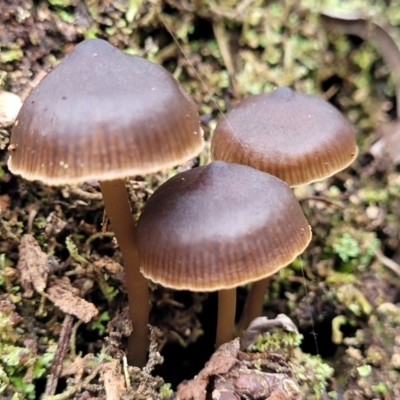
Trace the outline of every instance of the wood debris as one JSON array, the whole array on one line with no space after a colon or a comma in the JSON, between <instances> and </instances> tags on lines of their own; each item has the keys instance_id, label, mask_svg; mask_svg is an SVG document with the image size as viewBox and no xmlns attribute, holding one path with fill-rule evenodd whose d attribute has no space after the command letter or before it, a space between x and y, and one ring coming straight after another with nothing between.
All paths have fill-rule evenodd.
<instances>
[{"instance_id":1,"label":"wood debris","mask_svg":"<svg viewBox=\"0 0 400 400\"><path fill-rule=\"evenodd\" d=\"M35 289L38 293L42 293L46 287L47 277L48 274L46 265L48 257L47 254L42 251L38 243L31 234L26 234L22 236L19 247L19 260L17 266L17 270L19 271L20 275L21 284L24 289L26 297L31 298Z\"/></svg>"},{"instance_id":2,"label":"wood debris","mask_svg":"<svg viewBox=\"0 0 400 400\"><path fill-rule=\"evenodd\" d=\"M253 361L251 355L247 355L239 350L240 344L238 338L232 341L223 345L214 353L205 367L195 378L189 381L185 381L178 386L177 393L177 397L181 400L205 400L209 398L208 391L211 391L211 398L214 400L223 400L230 399L234 400L242 398L259 399L299 400L301 397L300 389L290 373L273 373L258 369L254 366L257 360L270 356L266 354L254 354L256 357Z\"/></svg>"},{"instance_id":3,"label":"wood debris","mask_svg":"<svg viewBox=\"0 0 400 400\"><path fill-rule=\"evenodd\" d=\"M103 381L107 400L120 400L125 392L126 391L125 384L123 376L121 372L121 368L119 360L113 360L102 365L100 372L101 377L101 381Z\"/></svg>"},{"instance_id":4,"label":"wood debris","mask_svg":"<svg viewBox=\"0 0 400 400\"><path fill-rule=\"evenodd\" d=\"M93 261L93 264L97 269L103 272L105 272L111 275L118 275L122 274L124 270L123 269L122 265L114 261L111 257L105 256L101 257L101 259Z\"/></svg>"},{"instance_id":5,"label":"wood debris","mask_svg":"<svg viewBox=\"0 0 400 400\"><path fill-rule=\"evenodd\" d=\"M73 287L72 286L67 278L63 279L57 279L52 286L48 288L47 293L49 299L65 313L73 315L84 322L87 323L98 315L98 311L93 304L85 300L78 295L78 290Z\"/></svg>"},{"instance_id":6,"label":"wood debris","mask_svg":"<svg viewBox=\"0 0 400 400\"><path fill-rule=\"evenodd\" d=\"M81 380L82 378L88 363L95 357L93 353L87 353L84 357L76 356L73 361L69 360L64 360L62 367L61 375L59 376L64 377L69 376L73 376L75 380Z\"/></svg>"}]
</instances>

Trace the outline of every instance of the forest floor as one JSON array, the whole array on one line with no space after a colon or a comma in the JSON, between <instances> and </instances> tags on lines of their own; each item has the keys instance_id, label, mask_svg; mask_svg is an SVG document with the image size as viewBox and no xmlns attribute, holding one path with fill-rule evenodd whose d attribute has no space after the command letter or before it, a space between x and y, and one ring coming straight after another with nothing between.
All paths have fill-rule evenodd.
<instances>
[{"instance_id":1,"label":"forest floor","mask_svg":"<svg viewBox=\"0 0 400 400\"><path fill-rule=\"evenodd\" d=\"M283 86L321 96L339 108L354 125L360 152L355 162L345 170L324 181L294 189L313 230L313 239L307 250L294 263L274 276L265 300L264 314L273 319L282 312L291 318L301 334L268 332L246 353L239 353L234 341L224 353L215 353L226 366L238 362L252 377L256 370L271 373L261 390L251 379L238 388L238 378L245 372L235 369L235 385L229 383L230 375L214 360L192 387L206 388L207 394L197 393L199 399L296 399L400 399L400 178L396 142L396 105L396 48L390 61L384 58L387 41L373 41L373 33L362 39L360 29L371 33L379 23L400 44L400 11L395 1L357 1L349 2L325 1L266 1L119 0L0 0L0 89L17 94L23 102L29 92L81 40L96 37L105 39L120 49L163 65L177 78L198 105L207 145L198 158L174 169L143 177L131 177L127 182L132 208L136 217L151 194L164 181L182 170L209 163L209 141L218 119L242 98ZM127 319L127 298L121 256L111 232L103 229L103 207L99 188L91 182L80 186L51 187L14 176L7 170L8 146L13 121L4 117L5 102L0 101L0 399L99 399L174 399L178 384L197 375L213 353L216 307L216 294L177 292L151 284L152 344L149 363L143 371L126 365L124 352L130 328ZM386 134L388 145L383 152L371 154L371 146ZM242 309L247 289L239 288L238 316ZM336 19L321 16L329 10L337 10ZM359 18L356 32L350 18ZM220 397L225 389L232 397ZM181 391L180 400L191 397ZM221 389L221 379L230 384ZM361 9L361 16L352 12Z\"/></svg>"}]
</instances>

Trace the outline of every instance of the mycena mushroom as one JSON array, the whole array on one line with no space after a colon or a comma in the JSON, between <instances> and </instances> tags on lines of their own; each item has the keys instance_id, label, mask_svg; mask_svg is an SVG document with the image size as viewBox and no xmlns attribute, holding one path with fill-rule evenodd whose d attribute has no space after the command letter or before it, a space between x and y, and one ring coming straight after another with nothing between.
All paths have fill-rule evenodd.
<instances>
[{"instance_id":1,"label":"mycena mushroom","mask_svg":"<svg viewBox=\"0 0 400 400\"><path fill-rule=\"evenodd\" d=\"M250 96L233 108L219 121L212 139L211 149L213 160L222 160L251 166L274 175L287 182L289 186L298 186L324 179L351 165L357 155L357 148L354 131L350 122L330 103L316 96L294 91L286 87L279 87L272 92Z\"/></svg>"},{"instance_id":2,"label":"mycena mushroom","mask_svg":"<svg viewBox=\"0 0 400 400\"><path fill-rule=\"evenodd\" d=\"M247 166L216 161L210 164L180 173L167 181L157 189L147 202L137 222L138 245L143 275L155 282L172 289L208 292L219 291L219 303L216 344L217 346L232 339L236 305L236 287L251 282L270 276L294 260L307 246L311 238L311 230L298 202L288 185L276 177Z\"/></svg>"},{"instance_id":3,"label":"mycena mushroom","mask_svg":"<svg viewBox=\"0 0 400 400\"><path fill-rule=\"evenodd\" d=\"M150 173L179 164L195 156L201 149L203 140L196 105L169 72L162 67L141 58L124 53L102 39L91 39L82 42L45 77L24 102L13 128L10 145L9 170L29 180L38 180L50 185L75 184L94 179L99 181L106 210L123 256L127 282L129 307L133 330L129 343L129 358L134 365L143 366L146 360L147 344L147 326L149 305L147 281L140 272L136 240L136 231L124 183L125 177Z\"/></svg>"},{"instance_id":4,"label":"mycena mushroom","mask_svg":"<svg viewBox=\"0 0 400 400\"><path fill-rule=\"evenodd\" d=\"M271 92L248 97L231 110L218 122L211 144L212 159L247 165L272 174L283 180L290 186L298 186L324 179L349 166L358 154L354 131L350 122L330 103L316 96L294 91L286 87L280 87ZM239 330L245 329L249 322L260 315L268 280L261 280L252 286L244 310Z\"/></svg>"}]
</instances>

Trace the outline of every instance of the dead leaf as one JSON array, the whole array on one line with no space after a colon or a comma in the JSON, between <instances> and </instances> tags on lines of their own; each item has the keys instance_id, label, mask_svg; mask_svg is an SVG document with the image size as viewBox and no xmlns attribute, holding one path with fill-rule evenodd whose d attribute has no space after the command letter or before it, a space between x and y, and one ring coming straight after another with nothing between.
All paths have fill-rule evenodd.
<instances>
[{"instance_id":1,"label":"dead leaf","mask_svg":"<svg viewBox=\"0 0 400 400\"><path fill-rule=\"evenodd\" d=\"M104 387L106 392L106 400L119 400L122 398L122 394L126 391L125 384L123 376L121 372L120 362L117 360L113 360L110 362L108 362L103 365L100 371L101 379L104 383Z\"/></svg>"},{"instance_id":2,"label":"dead leaf","mask_svg":"<svg viewBox=\"0 0 400 400\"><path fill-rule=\"evenodd\" d=\"M33 289L40 293L46 288L47 276L47 270L46 266L48 255L42 251L39 245L32 235L27 234L22 236L19 247L19 260L17 265L17 269L20 274L21 284L25 291L25 296L29 298L33 296Z\"/></svg>"},{"instance_id":3,"label":"dead leaf","mask_svg":"<svg viewBox=\"0 0 400 400\"><path fill-rule=\"evenodd\" d=\"M98 311L95 306L91 303L78 296L76 289L71 286L67 280L57 280L56 283L47 290L48 298L58 307L64 312L75 316L79 319L86 323L98 315Z\"/></svg>"}]
</instances>

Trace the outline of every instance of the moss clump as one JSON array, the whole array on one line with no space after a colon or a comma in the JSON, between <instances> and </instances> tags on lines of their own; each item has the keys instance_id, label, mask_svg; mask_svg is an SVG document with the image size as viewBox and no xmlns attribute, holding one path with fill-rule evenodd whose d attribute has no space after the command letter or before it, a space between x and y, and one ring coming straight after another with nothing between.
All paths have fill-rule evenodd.
<instances>
[{"instance_id":1,"label":"moss clump","mask_svg":"<svg viewBox=\"0 0 400 400\"><path fill-rule=\"evenodd\" d=\"M298 383L305 398L310 399L321 399L322 393L328 385L329 379L333 376L334 370L327 364L323 362L319 356L314 356L303 353L299 346L302 342L303 336L297 333L286 332L282 330L273 330L259 336L254 344L250 347L250 351L264 353L278 353L284 357L291 368L292 372Z\"/></svg>"},{"instance_id":2,"label":"moss clump","mask_svg":"<svg viewBox=\"0 0 400 400\"><path fill-rule=\"evenodd\" d=\"M54 349L50 347L47 352L42 355L37 354L37 346L34 340L22 340L17 330L16 325L21 321L21 317L15 312L15 305L6 300L0 301L0 394L19 393L26 399L35 399L35 387L33 380L44 376L54 356Z\"/></svg>"}]
</instances>

